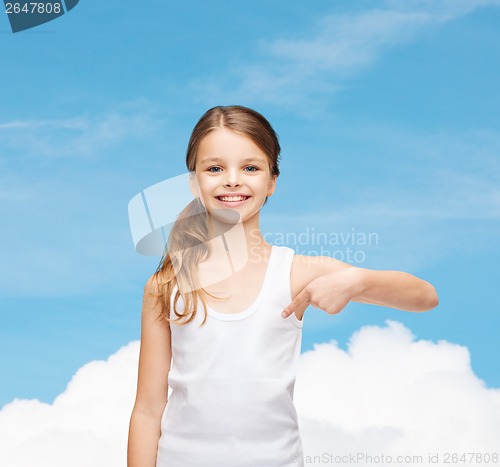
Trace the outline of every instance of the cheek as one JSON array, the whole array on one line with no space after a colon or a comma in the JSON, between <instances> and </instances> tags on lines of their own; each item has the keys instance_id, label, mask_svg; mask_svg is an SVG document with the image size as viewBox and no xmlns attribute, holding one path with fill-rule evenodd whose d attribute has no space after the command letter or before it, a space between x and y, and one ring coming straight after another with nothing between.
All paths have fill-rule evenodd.
<instances>
[{"instance_id":1,"label":"cheek","mask_svg":"<svg viewBox=\"0 0 500 467\"><path fill-rule=\"evenodd\" d=\"M198 179L200 190L202 194L207 196L211 196L213 192L217 189L218 185L217 181L214 178L201 176Z\"/></svg>"}]
</instances>

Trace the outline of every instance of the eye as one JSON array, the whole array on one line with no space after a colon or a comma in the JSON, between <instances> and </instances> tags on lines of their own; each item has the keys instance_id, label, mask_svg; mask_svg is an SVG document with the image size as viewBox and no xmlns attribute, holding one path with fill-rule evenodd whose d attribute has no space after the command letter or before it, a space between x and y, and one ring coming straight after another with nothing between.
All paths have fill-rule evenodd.
<instances>
[{"instance_id":1,"label":"eye","mask_svg":"<svg viewBox=\"0 0 500 467\"><path fill-rule=\"evenodd\" d=\"M213 173L219 173L219 170L215 171L211 170L214 169L220 169L220 167L218 166L215 166L208 168L207 171ZM255 169L253 170L248 170L251 172L255 172L259 170L259 168L255 166L248 166L244 168L247 169Z\"/></svg>"}]
</instances>

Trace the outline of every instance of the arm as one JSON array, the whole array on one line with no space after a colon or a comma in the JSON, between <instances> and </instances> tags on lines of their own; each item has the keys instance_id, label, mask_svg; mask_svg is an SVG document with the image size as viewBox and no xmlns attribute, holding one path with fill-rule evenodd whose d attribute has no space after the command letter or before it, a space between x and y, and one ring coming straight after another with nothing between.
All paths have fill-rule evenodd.
<instances>
[{"instance_id":1,"label":"arm","mask_svg":"<svg viewBox=\"0 0 500 467\"><path fill-rule=\"evenodd\" d=\"M301 309L308 303L331 314L337 314L351 301L377 305L400 309L404 311L425 311L436 307L440 303L435 289L431 284L408 273L399 271L373 270L355 267L349 264L327 256L313 257L297 255L297 262L300 273L300 291L283 312L283 318L287 317L297 309Z\"/></svg>"},{"instance_id":2,"label":"arm","mask_svg":"<svg viewBox=\"0 0 500 467\"><path fill-rule=\"evenodd\" d=\"M426 311L438 306L439 300L435 288L429 283L413 275L402 271L384 270L372 270L364 268L359 268L330 257L322 256L318 262L313 262L317 277L324 275L332 281L344 284L350 296L350 300L362 303L373 304L414 312Z\"/></svg>"},{"instance_id":3,"label":"arm","mask_svg":"<svg viewBox=\"0 0 500 467\"><path fill-rule=\"evenodd\" d=\"M351 300L363 303L371 303L398 309L405 311L418 312L427 311L438 306L439 300L436 290L431 284L413 275L402 271L382 270L373 270L361 268L355 268L354 276L354 280L358 285L357 291Z\"/></svg>"},{"instance_id":4,"label":"arm","mask_svg":"<svg viewBox=\"0 0 500 467\"><path fill-rule=\"evenodd\" d=\"M127 467L155 467L158 443L161 433L161 417L168 398L168 375L171 363L171 337L169 324L158 320L161 303L156 306L156 298L148 293L158 293L158 288L151 276L145 285L142 309L141 326L141 338L138 373L137 394L130 421L128 442Z\"/></svg>"}]
</instances>

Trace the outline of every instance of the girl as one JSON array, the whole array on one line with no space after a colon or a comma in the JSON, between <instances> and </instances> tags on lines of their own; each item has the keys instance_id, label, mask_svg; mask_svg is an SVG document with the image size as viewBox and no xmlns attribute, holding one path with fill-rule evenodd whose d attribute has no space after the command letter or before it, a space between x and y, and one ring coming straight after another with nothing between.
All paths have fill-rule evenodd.
<instances>
[{"instance_id":1,"label":"girl","mask_svg":"<svg viewBox=\"0 0 500 467\"><path fill-rule=\"evenodd\" d=\"M274 193L278 176L280 147L277 135L267 120L256 111L240 106L217 106L207 111L196 124L188 144L186 164L190 174L190 188L195 198L180 214L169 236L168 246L157 270L146 282L143 300L137 395L130 422L128 450L128 467L295 467L304 465L303 449L293 397L305 309L310 305L332 314L338 313L351 301L383 305L410 311L425 311L438 305L438 297L432 285L412 275L398 271L377 271L358 268L329 257L311 257L295 254L291 248L266 243L259 229L260 210ZM168 386L173 390L168 398Z\"/></svg>"}]
</instances>

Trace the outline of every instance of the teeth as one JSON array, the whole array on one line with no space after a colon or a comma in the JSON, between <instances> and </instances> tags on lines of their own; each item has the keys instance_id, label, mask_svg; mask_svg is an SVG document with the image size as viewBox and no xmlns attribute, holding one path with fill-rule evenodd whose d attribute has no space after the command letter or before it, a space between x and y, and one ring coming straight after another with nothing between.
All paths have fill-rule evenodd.
<instances>
[{"instance_id":1,"label":"teeth","mask_svg":"<svg viewBox=\"0 0 500 467\"><path fill-rule=\"evenodd\" d=\"M228 202L235 201L242 201L248 198L249 197L237 196L235 197L219 197L220 200L225 201L230 201Z\"/></svg>"}]
</instances>

